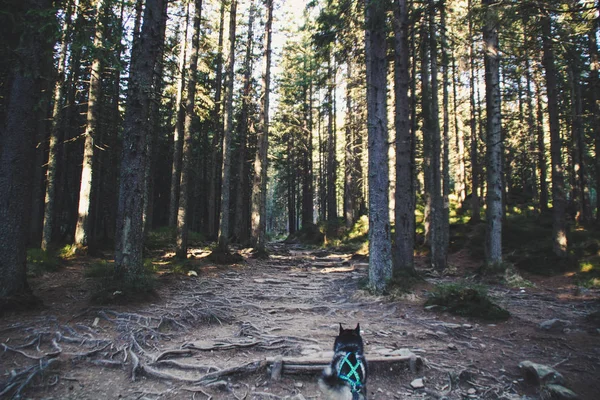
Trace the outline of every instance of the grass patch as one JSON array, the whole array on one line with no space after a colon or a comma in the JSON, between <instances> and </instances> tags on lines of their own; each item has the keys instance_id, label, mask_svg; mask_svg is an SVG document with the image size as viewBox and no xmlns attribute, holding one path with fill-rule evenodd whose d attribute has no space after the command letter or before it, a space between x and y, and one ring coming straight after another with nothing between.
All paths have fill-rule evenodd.
<instances>
[{"instance_id":1,"label":"grass patch","mask_svg":"<svg viewBox=\"0 0 600 400\"><path fill-rule=\"evenodd\" d=\"M506 320L510 317L510 313L492 302L487 293L487 289L484 286L471 284L441 284L436 286L429 299L426 301L425 306L436 305L449 312L456 315L475 318L490 321L502 321Z\"/></svg>"},{"instance_id":2,"label":"grass patch","mask_svg":"<svg viewBox=\"0 0 600 400\"><path fill-rule=\"evenodd\" d=\"M171 248L176 246L176 228L168 227L161 227L148 233L145 240L145 246L148 248L153 250ZM188 247L200 247L205 243L206 239L203 234L197 232L189 231L188 234Z\"/></svg>"},{"instance_id":3,"label":"grass patch","mask_svg":"<svg viewBox=\"0 0 600 400\"><path fill-rule=\"evenodd\" d=\"M73 259L77 255L78 249L77 245L73 244L68 244L59 249L57 254L60 259L64 260L68 260Z\"/></svg>"},{"instance_id":4,"label":"grass patch","mask_svg":"<svg viewBox=\"0 0 600 400\"><path fill-rule=\"evenodd\" d=\"M54 254L54 253L36 248L27 249L27 274L30 276L39 276L48 272L56 272L61 267L60 261Z\"/></svg>"},{"instance_id":5,"label":"grass patch","mask_svg":"<svg viewBox=\"0 0 600 400\"><path fill-rule=\"evenodd\" d=\"M114 263L103 260L91 265L84 270L84 276L94 279L95 288L91 296L91 300L96 303L102 304L117 303L127 303L155 299L157 295L155 290L157 286L157 281L155 273L158 268L149 260L145 261L141 273L135 275L123 274L115 275Z\"/></svg>"}]
</instances>

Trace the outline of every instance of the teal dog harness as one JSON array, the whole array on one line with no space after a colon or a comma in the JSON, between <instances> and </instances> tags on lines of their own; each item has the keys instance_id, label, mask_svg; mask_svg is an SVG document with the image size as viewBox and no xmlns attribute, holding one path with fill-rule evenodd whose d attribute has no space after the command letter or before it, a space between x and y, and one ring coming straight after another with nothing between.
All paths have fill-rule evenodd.
<instances>
[{"instance_id":1,"label":"teal dog harness","mask_svg":"<svg viewBox=\"0 0 600 400\"><path fill-rule=\"evenodd\" d=\"M363 371L363 367L362 363L356 355L356 353L348 352L341 361L339 371L338 377L343 380L349 383L351 387L351 392L358 393L364 385L362 381L361 376ZM355 363L353 364L349 357L354 354ZM350 370L346 373L342 373L346 366Z\"/></svg>"}]
</instances>

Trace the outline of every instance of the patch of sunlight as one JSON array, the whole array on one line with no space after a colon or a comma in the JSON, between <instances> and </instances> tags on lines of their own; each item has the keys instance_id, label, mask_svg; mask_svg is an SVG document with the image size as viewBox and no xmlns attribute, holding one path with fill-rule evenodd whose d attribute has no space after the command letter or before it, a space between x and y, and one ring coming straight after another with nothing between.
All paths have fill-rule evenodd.
<instances>
[{"instance_id":1,"label":"patch of sunlight","mask_svg":"<svg viewBox=\"0 0 600 400\"><path fill-rule=\"evenodd\" d=\"M518 215L522 214L522 209L518 207L514 206L512 209L512 213Z\"/></svg>"},{"instance_id":2,"label":"patch of sunlight","mask_svg":"<svg viewBox=\"0 0 600 400\"><path fill-rule=\"evenodd\" d=\"M592 263L588 262L584 262L580 264L580 271L583 272L590 272L594 270L594 266Z\"/></svg>"},{"instance_id":3,"label":"patch of sunlight","mask_svg":"<svg viewBox=\"0 0 600 400\"><path fill-rule=\"evenodd\" d=\"M574 272L568 272L566 273L562 276L568 277L572 277L576 275L576 273Z\"/></svg>"},{"instance_id":4,"label":"patch of sunlight","mask_svg":"<svg viewBox=\"0 0 600 400\"><path fill-rule=\"evenodd\" d=\"M594 287L600 287L600 278L594 278L589 281L590 285Z\"/></svg>"}]
</instances>

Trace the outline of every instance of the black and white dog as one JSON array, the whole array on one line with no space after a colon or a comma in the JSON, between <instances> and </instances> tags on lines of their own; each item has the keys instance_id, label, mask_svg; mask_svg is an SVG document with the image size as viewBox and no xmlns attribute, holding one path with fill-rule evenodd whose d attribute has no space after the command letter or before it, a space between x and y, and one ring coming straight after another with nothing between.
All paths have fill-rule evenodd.
<instances>
[{"instance_id":1,"label":"black and white dog","mask_svg":"<svg viewBox=\"0 0 600 400\"><path fill-rule=\"evenodd\" d=\"M333 358L330 364L323 372L319 380L319 387L327 400L367 400L367 395L366 383L367 379L367 362L364 356L363 342L360 333L360 326L358 323L355 329L344 329L340 322L340 327L339 334L336 338L334 344L334 353Z\"/></svg>"}]
</instances>

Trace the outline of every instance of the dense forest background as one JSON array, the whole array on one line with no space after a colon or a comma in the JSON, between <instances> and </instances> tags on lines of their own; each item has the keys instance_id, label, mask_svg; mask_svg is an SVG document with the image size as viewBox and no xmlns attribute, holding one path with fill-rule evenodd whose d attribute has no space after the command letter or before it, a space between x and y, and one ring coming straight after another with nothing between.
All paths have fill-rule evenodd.
<instances>
[{"instance_id":1,"label":"dense forest background","mask_svg":"<svg viewBox=\"0 0 600 400\"><path fill-rule=\"evenodd\" d=\"M163 228L175 237L177 257L186 259L190 240L217 242L214 251L229 254L231 244L253 246L259 255L274 237L336 246L369 225L369 282L374 289L382 290L393 277L414 274L414 249L426 250L431 267L442 272L447 266L447 255L468 225L482 244L479 257L485 266L507 270L513 262L503 254L503 240L521 245L532 239L531 232L517 236L511 225L549 226L536 255L544 265L566 265L579 256L570 240L594 230L600 220L600 97L598 47L600 3L590 0L426 0L414 3L406 0L218 1L25 0L4 2L0 14L0 248L1 298L28 293L26 265L28 247L50 252L67 245L76 252L114 248L114 273L118 281L135 282L144 271L144 249L152 232ZM586 250L591 266L598 264L597 248Z\"/></svg>"}]
</instances>

